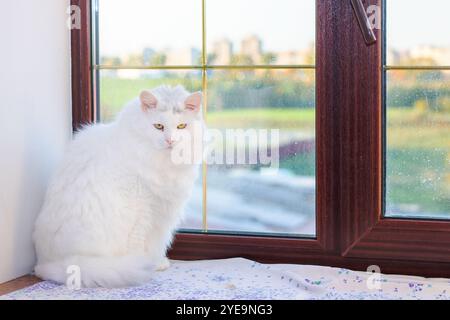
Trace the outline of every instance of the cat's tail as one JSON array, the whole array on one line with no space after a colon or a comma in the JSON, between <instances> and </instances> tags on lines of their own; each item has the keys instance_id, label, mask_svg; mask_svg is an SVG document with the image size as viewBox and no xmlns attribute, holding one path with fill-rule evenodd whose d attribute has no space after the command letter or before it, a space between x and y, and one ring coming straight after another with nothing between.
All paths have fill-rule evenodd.
<instances>
[{"instance_id":1,"label":"cat's tail","mask_svg":"<svg viewBox=\"0 0 450 320\"><path fill-rule=\"evenodd\" d=\"M35 268L35 274L39 277L45 280L51 280L59 283L71 285L74 288L79 285L82 287L99 287L114 288L140 285L150 280L154 266L148 257L138 256L101 257L74 256L63 260L39 264Z\"/></svg>"}]
</instances>

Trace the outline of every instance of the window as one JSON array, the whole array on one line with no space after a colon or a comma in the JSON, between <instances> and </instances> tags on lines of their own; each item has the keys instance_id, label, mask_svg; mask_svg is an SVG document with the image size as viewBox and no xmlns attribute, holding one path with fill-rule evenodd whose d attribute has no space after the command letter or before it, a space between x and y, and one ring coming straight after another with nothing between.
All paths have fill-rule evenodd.
<instances>
[{"instance_id":1,"label":"window","mask_svg":"<svg viewBox=\"0 0 450 320\"><path fill-rule=\"evenodd\" d=\"M397 0L387 2L387 32L386 99L387 112L386 161L386 215L393 217L450 219L450 67L450 39L443 34L450 34L450 26L446 14L450 9L450 2L443 0L432 0L427 2L428 10L423 10L423 1Z\"/></svg>"},{"instance_id":2,"label":"window","mask_svg":"<svg viewBox=\"0 0 450 320\"><path fill-rule=\"evenodd\" d=\"M216 159L203 166L202 177L196 185L192 199L186 208L186 218L181 230L212 232L272 233L315 236L315 51L315 1L281 0L274 7L272 0L223 1L219 0L180 0L160 1L136 0L126 1L96 0L94 9L97 14L93 24L97 37L93 50L99 59L95 67L98 71L98 103L97 121L109 122L120 109L143 89L163 84L182 84L190 91L202 90L204 95L204 116L210 130L219 130L224 138L228 133L231 137L222 142L222 159ZM262 146L260 134L268 140L267 154L279 143L279 152L271 154L266 161L259 156ZM245 152L247 160L242 163L226 156L232 147L235 153ZM238 144L238 130L243 130L244 143ZM230 15L239 23L229 24ZM255 161L250 161L250 152L256 155ZM116 23L119 15L122 23Z\"/></svg>"},{"instance_id":3,"label":"window","mask_svg":"<svg viewBox=\"0 0 450 320\"><path fill-rule=\"evenodd\" d=\"M432 65L416 61L410 65L418 70L402 70L402 64L393 60L390 52L400 46L395 30L403 27L393 0L361 2L365 9L375 4L383 12L381 29L373 30L378 41L370 46L365 43L350 1L318 0L314 1L287 1L251 1L251 13L241 1L234 3L233 22L241 28L224 27L220 16L230 2L217 0L194 0L182 10L183 19L191 21L190 31L181 30L186 47L172 56L170 52L162 55L157 46L130 61L107 56L105 43L102 56L102 34L115 29L102 21L102 1L71 0L82 9L82 29L72 31L73 91L73 128L84 122L109 120L123 103L143 87L149 87L169 78L191 89L204 89L207 99L207 123L220 129L235 125L243 128L275 126L301 141L312 141L302 147L310 153L294 159L295 150L287 148L287 161L277 175L290 171L290 175L313 178L315 184L304 183L313 191L304 202L300 183L294 191L299 197L295 199L284 189L272 187L276 205L285 205L288 199L313 204L309 215L316 224L310 232L285 226L269 227L261 224L229 225L229 221L261 201L251 193L234 210L217 207L225 195L215 192L229 186L237 193L244 193L260 167L203 167L207 175L191 205L196 216L186 227L193 229L178 233L170 255L180 259L222 258L240 256L266 262L320 264L364 270L371 265L378 265L382 272L436 276L450 276L450 221L441 218L448 213L448 184L431 183L428 190L416 183L423 178L448 178L443 153L448 151L448 140L440 136L448 133L447 113L435 110L419 121L411 120L412 113L427 107L447 107L448 64ZM296 60L295 55L282 55L281 51L302 51L300 37L315 29L315 45L308 61ZM124 55L129 56L145 43L135 43L135 37L127 37L133 24L121 24L120 32L124 33ZM287 31L280 35L267 25L258 25L258 17L268 13ZM129 1L115 0L114 4L120 7L110 25L116 23L121 15L145 10L131 7ZM280 212L266 204L257 211L272 223ZM289 5L315 3L315 9L289 10ZM282 91L286 85L292 94L268 98L263 94ZM293 37L288 47L274 44L278 37ZM420 9L434 17L436 7L426 5ZM253 49L262 47L271 52L252 56ZM262 34L242 41L243 34L256 31ZM175 42L166 37L157 45L162 48ZM150 20L140 23L137 18L135 24L153 30ZM275 18L284 11L289 12L284 19ZM252 221L252 213L247 211L247 222ZM230 42L210 38L213 34ZM400 10L418 10L413 5ZM407 85L417 86L412 94ZM420 32L428 35L427 28L420 28ZM93 50L99 42L100 52ZM291 10L299 17L293 20ZM260 101L271 101L270 107Z\"/></svg>"}]
</instances>

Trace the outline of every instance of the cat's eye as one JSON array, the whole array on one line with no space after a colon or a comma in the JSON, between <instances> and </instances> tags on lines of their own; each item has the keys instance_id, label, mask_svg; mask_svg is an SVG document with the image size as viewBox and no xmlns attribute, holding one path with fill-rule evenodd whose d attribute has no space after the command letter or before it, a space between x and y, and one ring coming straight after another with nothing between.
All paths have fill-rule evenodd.
<instances>
[{"instance_id":1,"label":"cat's eye","mask_svg":"<svg viewBox=\"0 0 450 320\"><path fill-rule=\"evenodd\" d=\"M154 124L154 127L159 130L164 130L164 126L161 124Z\"/></svg>"},{"instance_id":2,"label":"cat's eye","mask_svg":"<svg viewBox=\"0 0 450 320\"><path fill-rule=\"evenodd\" d=\"M177 129L185 129L187 126L187 124L179 124L177 127Z\"/></svg>"}]
</instances>

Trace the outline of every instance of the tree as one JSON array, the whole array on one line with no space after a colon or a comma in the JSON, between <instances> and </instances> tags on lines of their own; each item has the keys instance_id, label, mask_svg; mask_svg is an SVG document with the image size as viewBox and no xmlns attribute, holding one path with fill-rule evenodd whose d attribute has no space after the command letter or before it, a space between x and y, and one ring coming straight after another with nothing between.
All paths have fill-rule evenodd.
<instances>
[{"instance_id":1,"label":"tree","mask_svg":"<svg viewBox=\"0 0 450 320\"><path fill-rule=\"evenodd\" d=\"M143 63L143 55L141 54L130 54L127 58L127 64L130 65L135 66L144 64Z\"/></svg>"},{"instance_id":2,"label":"tree","mask_svg":"<svg viewBox=\"0 0 450 320\"><path fill-rule=\"evenodd\" d=\"M215 61L217 57L217 54L215 53L209 53L207 56L207 63L209 64L213 64Z\"/></svg>"},{"instance_id":3,"label":"tree","mask_svg":"<svg viewBox=\"0 0 450 320\"><path fill-rule=\"evenodd\" d=\"M167 56L163 53L156 53L151 57L150 62L151 65L156 65L161 66L159 65L164 65L166 64Z\"/></svg>"},{"instance_id":4,"label":"tree","mask_svg":"<svg viewBox=\"0 0 450 320\"><path fill-rule=\"evenodd\" d=\"M102 56L101 58L101 62L99 62L103 65L121 65L121 59L119 57L109 56Z\"/></svg>"},{"instance_id":5,"label":"tree","mask_svg":"<svg viewBox=\"0 0 450 320\"><path fill-rule=\"evenodd\" d=\"M268 65L269 65L275 62L276 60L276 55L272 52L267 52L262 55L262 63Z\"/></svg>"},{"instance_id":6,"label":"tree","mask_svg":"<svg viewBox=\"0 0 450 320\"><path fill-rule=\"evenodd\" d=\"M249 55L241 54L234 54L231 59L231 64L234 65L252 65L254 64L252 59Z\"/></svg>"}]
</instances>

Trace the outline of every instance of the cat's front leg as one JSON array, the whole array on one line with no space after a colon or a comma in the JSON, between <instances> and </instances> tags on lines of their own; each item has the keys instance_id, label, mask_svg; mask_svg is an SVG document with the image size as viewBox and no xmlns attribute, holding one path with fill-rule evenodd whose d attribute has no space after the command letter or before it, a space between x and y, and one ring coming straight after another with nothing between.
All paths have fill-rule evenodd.
<instances>
[{"instance_id":1,"label":"cat's front leg","mask_svg":"<svg viewBox=\"0 0 450 320\"><path fill-rule=\"evenodd\" d=\"M156 271L163 271L167 270L170 266L170 262L168 258L164 256L164 257L161 258L156 265Z\"/></svg>"},{"instance_id":2,"label":"cat's front leg","mask_svg":"<svg viewBox=\"0 0 450 320\"><path fill-rule=\"evenodd\" d=\"M170 266L170 262L168 258L166 256L166 250L167 252L166 246L162 246L158 248L153 248L153 250L148 250L147 252L149 256L150 256L156 271L163 271L169 268Z\"/></svg>"},{"instance_id":3,"label":"cat's front leg","mask_svg":"<svg viewBox=\"0 0 450 320\"><path fill-rule=\"evenodd\" d=\"M165 245L161 247L160 247L157 254L156 263L156 271L163 271L167 270L170 266L170 262L168 258L167 257L167 246Z\"/></svg>"},{"instance_id":4,"label":"cat's front leg","mask_svg":"<svg viewBox=\"0 0 450 320\"><path fill-rule=\"evenodd\" d=\"M173 237L171 233L164 233L159 230L153 230L150 237L148 238L147 245L147 253L151 256L155 266L155 271L164 271L170 267L170 262L166 255L167 255L167 250L170 245L172 238Z\"/></svg>"}]
</instances>

